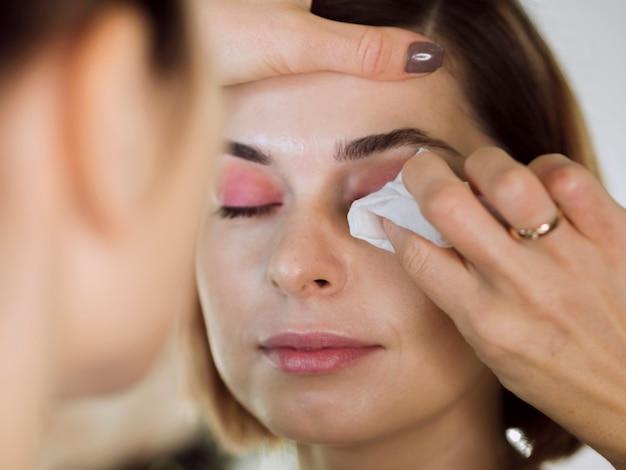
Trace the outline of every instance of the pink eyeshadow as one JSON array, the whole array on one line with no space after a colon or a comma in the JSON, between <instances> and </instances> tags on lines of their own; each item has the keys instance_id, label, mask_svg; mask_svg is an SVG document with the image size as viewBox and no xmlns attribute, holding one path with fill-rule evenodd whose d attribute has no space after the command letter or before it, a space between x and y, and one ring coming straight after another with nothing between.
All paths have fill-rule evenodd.
<instances>
[{"instance_id":1,"label":"pink eyeshadow","mask_svg":"<svg viewBox=\"0 0 626 470\"><path fill-rule=\"evenodd\" d=\"M405 161L401 161L391 165L389 164L382 168L378 168L373 174L363 177L358 183L356 188L356 197L363 197L380 189L387 183L394 180L400 172Z\"/></svg>"},{"instance_id":2,"label":"pink eyeshadow","mask_svg":"<svg viewBox=\"0 0 626 470\"><path fill-rule=\"evenodd\" d=\"M271 181L268 176L263 175L261 171L233 165L229 168L225 169L220 188L221 204L231 207L244 207L259 206L281 202L282 198L281 192L275 183Z\"/></svg>"}]
</instances>

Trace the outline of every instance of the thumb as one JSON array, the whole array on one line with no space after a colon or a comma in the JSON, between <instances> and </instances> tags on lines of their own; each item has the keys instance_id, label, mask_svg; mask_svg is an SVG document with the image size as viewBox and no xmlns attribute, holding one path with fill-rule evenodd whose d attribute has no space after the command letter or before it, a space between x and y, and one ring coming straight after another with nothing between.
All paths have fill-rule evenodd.
<instances>
[{"instance_id":1,"label":"thumb","mask_svg":"<svg viewBox=\"0 0 626 470\"><path fill-rule=\"evenodd\" d=\"M443 48L422 35L398 28L366 26L336 22L308 14L308 28L301 32L306 34L306 40L295 42L300 50L293 51L294 55L290 60L289 69L295 72L305 73L319 71L328 71L339 72L376 80L394 80L410 78L420 74L429 74L442 67L444 56Z\"/></svg>"}]
</instances>

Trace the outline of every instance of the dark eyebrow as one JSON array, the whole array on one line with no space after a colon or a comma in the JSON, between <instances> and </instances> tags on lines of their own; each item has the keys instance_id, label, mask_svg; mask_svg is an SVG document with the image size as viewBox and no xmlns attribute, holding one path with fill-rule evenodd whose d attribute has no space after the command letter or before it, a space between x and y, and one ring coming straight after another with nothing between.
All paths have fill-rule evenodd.
<instances>
[{"instance_id":1,"label":"dark eyebrow","mask_svg":"<svg viewBox=\"0 0 626 470\"><path fill-rule=\"evenodd\" d=\"M339 143L336 148L334 159L340 162L359 160L384 151L405 146L423 146L444 150L459 158L463 158L461 153L445 141L433 137L423 130L415 128L402 128L386 133L371 135L348 142Z\"/></svg>"},{"instance_id":2,"label":"dark eyebrow","mask_svg":"<svg viewBox=\"0 0 626 470\"><path fill-rule=\"evenodd\" d=\"M412 146L416 147L423 146L446 151L456 157L463 158L461 153L445 141L433 137L421 129L413 128L402 128L385 133L370 135L350 141L337 143L334 158L338 162L354 161L366 158L378 153L405 146ZM273 163L272 156L253 146L233 141L227 141L227 147L229 154L258 164L269 165Z\"/></svg>"},{"instance_id":3,"label":"dark eyebrow","mask_svg":"<svg viewBox=\"0 0 626 470\"><path fill-rule=\"evenodd\" d=\"M230 141L226 143L229 154L246 160L264 165L270 165L273 160L270 155L263 152L255 147L237 142Z\"/></svg>"}]
</instances>

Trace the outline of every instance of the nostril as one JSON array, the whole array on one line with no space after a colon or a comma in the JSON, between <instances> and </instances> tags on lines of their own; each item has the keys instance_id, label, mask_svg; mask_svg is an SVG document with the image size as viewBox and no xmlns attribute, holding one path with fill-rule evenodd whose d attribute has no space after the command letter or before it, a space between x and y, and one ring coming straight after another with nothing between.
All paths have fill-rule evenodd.
<instances>
[{"instance_id":1,"label":"nostril","mask_svg":"<svg viewBox=\"0 0 626 470\"><path fill-rule=\"evenodd\" d=\"M329 286L329 282L323 279L316 279L314 282L320 287L322 288L327 286L328 284Z\"/></svg>"}]
</instances>

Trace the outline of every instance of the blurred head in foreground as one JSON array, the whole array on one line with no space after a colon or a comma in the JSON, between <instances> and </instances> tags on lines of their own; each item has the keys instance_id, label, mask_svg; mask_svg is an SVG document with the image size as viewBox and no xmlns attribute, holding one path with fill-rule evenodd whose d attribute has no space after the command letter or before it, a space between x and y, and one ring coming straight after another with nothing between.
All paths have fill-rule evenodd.
<instances>
[{"instance_id":1,"label":"blurred head in foreground","mask_svg":"<svg viewBox=\"0 0 626 470\"><path fill-rule=\"evenodd\" d=\"M180 324L189 320L193 296L193 253L199 218L204 209L211 159L218 146L218 102L204 41L200 41L200 1L10 1L0 16L0 145L3 212L13 222L3 235L28 240L40 240L41 252L31 250L27 261L37 259L42 281L47 287L40 291L56 344L51 362L53 394L62 398L121 391L144 377Z\"/></svg>"}]
</instances>

